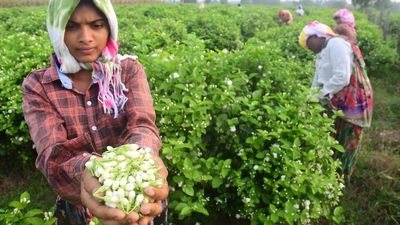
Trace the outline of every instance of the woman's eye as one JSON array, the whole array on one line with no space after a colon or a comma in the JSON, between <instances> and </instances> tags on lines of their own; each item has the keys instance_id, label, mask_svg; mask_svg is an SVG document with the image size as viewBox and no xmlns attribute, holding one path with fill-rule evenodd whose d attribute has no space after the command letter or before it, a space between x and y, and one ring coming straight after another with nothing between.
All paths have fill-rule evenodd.
<instances>
[{"instance_id":1,"label":"woman's eye","mask_svg":"<svg viewBox=\"0 0 400 225\"><path fill-rule=\"evenodd\" d=\"M104 23L95 23L91 26L95 29L100 29L104 27Z\"/></svg>"},{"instance_id":2,"label":"woman's eye","mask_svg":"<svg viewBox=\"0 0 400 225\"><path fill-rule=\"evenodd\" d=\"M66 25L66 29L68 30L72 30L77 28L77 25L73 23L69 23Z\"/></svg>"}]
</instances>

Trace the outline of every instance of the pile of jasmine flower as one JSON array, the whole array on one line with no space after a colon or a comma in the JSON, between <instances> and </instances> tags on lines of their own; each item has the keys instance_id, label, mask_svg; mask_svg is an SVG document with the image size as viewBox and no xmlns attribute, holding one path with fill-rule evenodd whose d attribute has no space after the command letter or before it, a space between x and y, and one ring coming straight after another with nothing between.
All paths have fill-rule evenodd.
<instances>
[{"instance_id":1,"label":"pile of jasmine flower","mask_svg":"<svg viewBox=\"0 0 400 225\"><path fill-rule=\"evenodd\" d=\"M159 175L158 168L153 159L150 148L142 148L135 144L128 144L113 148L109 145L101 157L92 156L89 161L85 164L86 168L91 172L92 176L96 176L102 186L93 193L94 197L104 202L105 205L112 208L118 208L127 213L133 212L139 212L141 206L151 201L144 193L144 189L148 187L159 187L163 184L164 178Z\"/></svg>"}]
</instances>

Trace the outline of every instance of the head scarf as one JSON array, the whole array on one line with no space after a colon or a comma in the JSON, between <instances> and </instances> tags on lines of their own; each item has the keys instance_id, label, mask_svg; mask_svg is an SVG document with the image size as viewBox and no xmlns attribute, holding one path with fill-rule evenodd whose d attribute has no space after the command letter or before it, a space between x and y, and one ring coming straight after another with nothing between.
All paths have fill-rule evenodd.
<instances>
[{"instance_id":1,"label":"head scarf","mask_svg":"<svg viewBox=\"0 0 400 225\"><path fill-rule=\"evenodd\" d=\"M340 18L341 23L348 25L348 26L354 30L355 30L355 19L351 11L346 9L341 9L337 11L332 15L333 20L334 19Z\"/></svg>"},{"instance_id":2,"label":"head scarf","mask_svg":"<svg viewBox=\"0 0 400 225\"><path fill-rule=\"evenodd\" d=\"M61 72L68 74L79 72L83 68L92 71L92 78L94 83L98 83L99 87L99 92L98 99L103 105L104 111L109 114L114 113L114 118L118 117L118 110L123 108L128 98L124 94L127 90L121 80L121 76L120 61L121 57L118 53L118 43L117 45L118 29L117 18L110 0L92 0L94 4L107 18L110 29L110 35L106 47L102 50L102 54L95 62L89 63L79 63L70 53L64 41L65 28L71 16L76 8L79 4L80 0L49 0L47 19L47 27L49 35L53 45L54 51L60 65Z\"/></svg>"},{"instance_id":3,"label":"head scarf","mask_svg":"<svg viewBox=\"0 0 400 225\"><path fill-rule=\"evenodd\" d=\"M324 37L328 39L336 35L332 29L328 26L317 21L312 21L314 22L310 22L305 26L300 34L299 38L299 42L300 46L306 49L307 49L306 43L308 38L311 36Z\"/></svg>"}]
</instances>

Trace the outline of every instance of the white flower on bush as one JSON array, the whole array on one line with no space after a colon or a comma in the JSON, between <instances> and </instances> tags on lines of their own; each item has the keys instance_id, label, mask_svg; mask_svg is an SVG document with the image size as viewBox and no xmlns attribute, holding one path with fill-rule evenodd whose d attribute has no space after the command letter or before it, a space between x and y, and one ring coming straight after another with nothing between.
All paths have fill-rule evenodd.
<instances>
[{"instance_id":1,"label":"white flower on bush","mask_svg":"<svg viewBox=\"0 0 400 225\"><path fill-rule=\"evenodd\" d=\"M236 127L235 126L231 126L230 129L231 132L236 132Z\"/></svg>"},{"instance_id":2,"label":"white flower on bush","mask_svg":"<svg viewBox=\"0 0 400 225\"><path fill-rule=\"evenodd\" d=\"M264 67L262 65L258 65L258 69L260 70Z\"/></svg>"},{"instance_id":3,"label":"white flower on bush","mask_svg":"<svg viewBox=\"0 0 400 225\"><path fill-rule=\"evenodd\" d=\"M53 216L53 213L51 212L44 212L44 219L45 221L49 221Z\"/></svg>"},{"instance_id":4,"label":"white flower on bush","mask_svg":"<svg viewBox=\"0 0 400 225\"><path fill-rule=\"evenodd\" d=\"M230 79L226 79L225 82L228 86L231 86L232 85L232 81Z\"/></svg>"},{"instance_id":5,"label":"white flower on bush","mask_svg":"<svg viewBox=\"0 0 400 225\"><path fill-rule=\"evenodd\" d=\"M179 78L180 74L179 76L179 73L175 72L172 74L172 78L176 79Z\"/></svg>"},{"instance_id":6,"label":"white flower on bush","mask_svg":"<svg viewBox=\"0 0 400 225\"><path fill-rule=\"evenodd\" d=\"M304 203L305 209L309 210L309 207L311 203L309 200L305 200Z\"/></svg>"},{"instance_id":7,"label":"white flower on bush","mask_svg":"<svg viewBox=\"0 0 400 225\"><path fill-rule=\"evenodd\" d=\"M153 159L149 148L142 148L135 144L127 144L115 148L108 146L106 151L103 154L101 159L93 155L85 165L93 176L97 177L102 186L96 190L93 195L98 199L104 202L105 205L111 208L118 208L127 213L134 211L139 212L141 206L151 201L144 193L144 189L149 186L156 187L160 187L165 179L158 175L158 168Z\"/></svg>"}]
</instances>

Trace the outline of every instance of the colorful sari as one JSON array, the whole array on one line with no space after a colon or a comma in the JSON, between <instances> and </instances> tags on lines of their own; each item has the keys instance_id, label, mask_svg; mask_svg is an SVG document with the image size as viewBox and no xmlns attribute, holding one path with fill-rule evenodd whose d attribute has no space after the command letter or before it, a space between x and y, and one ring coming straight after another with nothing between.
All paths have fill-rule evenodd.
<instances>
[{"instance_id":1,"label":"colorful sari","mask_svg":"<svg viewBox=\"0 0 400 225\"><path fill-rule=\"evenodd\" d=\"M348 184L350 182L350 178L354 171L354 167L360 147L359 147L362 137L364 127L368 127L371 125L373 105L372 88L366 72L364 59L358 47L352 42L352 47L354 54L354 68L350 80L350 84L334 95L331 100L331 105L333 109L343 111L343 117L336 118L335 125L336 134L335 132L334 136L341 146L343 146L345 151L342 153L336 152L334 156L342 161L342 174Z\"/></svg>"}]
</instances>

